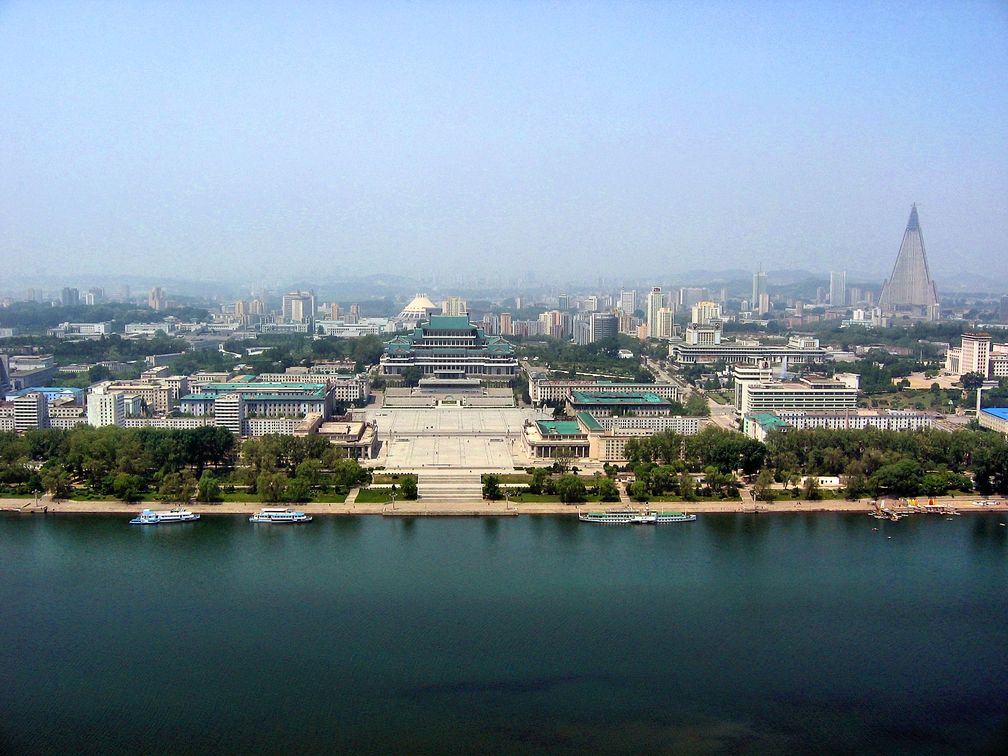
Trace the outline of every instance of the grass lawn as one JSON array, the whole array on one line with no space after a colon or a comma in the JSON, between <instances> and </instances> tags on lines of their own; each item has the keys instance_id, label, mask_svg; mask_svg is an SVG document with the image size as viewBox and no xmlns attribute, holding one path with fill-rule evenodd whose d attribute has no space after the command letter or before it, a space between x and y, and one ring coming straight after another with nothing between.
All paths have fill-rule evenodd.
<instances>
[{"instance_id":1,"label":"grass lawn","mask_svg":"<svg viewBox=\"0 0 1008 756\"><path fill-rule=\"evenodd\" d=\"M386 503L390 501L392 493L390 489L377 488L373 489L369 488L362 488L359 492L356 498L356 503ZM402 501L401 492L397 491L397 501Z\"/></svg>"},{"instance_id":2,"label":"grass lawn","mask_svg":"<svg viewBox=\"0 0 1008 756\"><path fill-rule=\"evenodd\" d=\"M522 493L510 496L510 503L560 503L560 499L559 495L553 494L538 494ZM598 495L592 494L588 494L586 502L580 502L583 504L600 502ZM620 501L606 502L607 504L618 505ZM571 503L571 506L577 506L577 503ZM502 497L500 501L505 501Z\"/></svg>"}]
</instances>

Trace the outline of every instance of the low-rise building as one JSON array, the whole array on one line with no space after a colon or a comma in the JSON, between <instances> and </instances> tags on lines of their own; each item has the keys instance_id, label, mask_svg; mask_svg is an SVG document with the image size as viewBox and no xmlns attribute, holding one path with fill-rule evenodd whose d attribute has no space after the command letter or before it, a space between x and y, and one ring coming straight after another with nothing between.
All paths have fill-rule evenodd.
<instances>
[{"instance_id":1,"label":"low-rise building","mask_svg":"<svg viewBox=\"0 0 1008 756\"><path fill-rule=\"evenodd\" d=\"M746 435L760 441L765 441L767 434L774 429L795 429L826 428L836 430L863 430L869 428L894 431L913 431L933 427L937 420L936 416L928 413L909 410L870 410L863 409L843 412L821 412L787 411L748 414L743 417L743 430Z\"/></svg>"},{"instance_id":2,"label":"low-rise building","mask_svg":"<svg viewBox=\"0 0 1008 756\"><path fill-rule=\"evenodd\" d=\"M694 330L692 338L688 332L683 342L670 344L669 353L675 362L685 364L724 362L727 366L742 362L755 362L766 361L772 364L797 364L824 361L827 351L820 347L818 339L812 337L798 336L791 336L786 345L768 345L753 341L724 341L720 339L720 329L713 326L702 326ZM690 338L697 343L687 343Z\"/></svg>"},{"instance_id":3,"label":"low-rise building","mask_svg":"<svg viewBox=\"0 0 1008 756\"><path fill-rule=\"evenodd\" d=\"M672 401L681 401L681 389L675 384L665 382L647 383L624 383L602 380L549 379L545 374L532 374L529 378L529 386L530 398L533 404L558 404L566 400L571 391L616 393L621 392L634 393L646 391Z\"/></svg>"},{"instance_id":4,"label":"low-rise building","mask_svg":"<svg viewBox=\"0 0 1008 756\"><path fill-rule=\"evenodd\" d=\"M635 392L617 392L599 391L593 392L571 391L566 402L567 414L586 412L596 416L626 415L645 416L672 415L674 407L670 401L651 391Z\"/></svg>"},{"instance_id":5,"label":"low-rise building","mask_svg":"<svg viewBox=\"0 0 1008 756\"><path fill-rule=\"evenodd\" d=\"M47 335L59 338L99 338L103 336L108 335L112 332L112 325L110 321L103 322L77 323L64 322L55 327L47 329Z\"/></svg>"},{"instance_id":6,"label":"low-rise building","mask_svg":"<svg viewBox=\"0 0 1008 756\"><path fill-rule=\"evenodd\" d=\"M1008 435L1008 407L992 408L990 407L981 409L978 419L979 423L982 427L990 429L1000 433Z\"/></svg>"},{"instance_id":7,"label":"low-rise building","mask_svg":"<svg viewBox=\"0 0 1008 756\"><path fill-rule=\"evenodd\" d=\"M527 421L523 428L523 443L529 456L538 459L554 459L560 457L588 459L595 462L622 462L626 460L625 447L628 440L649 437L659 432L671 431L683 435L694 435L707 422L705 418L676 416L651 417L607 416L597 417L588 412L577 412L573 420Z\"/></svg>"}]
</instances>

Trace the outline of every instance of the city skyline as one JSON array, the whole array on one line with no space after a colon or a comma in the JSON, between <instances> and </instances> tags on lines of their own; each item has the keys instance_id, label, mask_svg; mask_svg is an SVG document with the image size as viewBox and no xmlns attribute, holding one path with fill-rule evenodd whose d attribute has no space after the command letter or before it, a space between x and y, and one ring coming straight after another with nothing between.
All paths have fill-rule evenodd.
<instances>
[{"instance_id":1,"label":"city skyline","mask_svg":"<svg viewBox=\"0 0 1008 756\"><path fill-rule=\"evenodd\" d=\"M915 201L927 218L932 271L938 280L961 270L989 268L1004 255L1008 157L1003 131L1008 103L999 75L1008 67L1008 13L997 3L905 10L860 4L852 15L828 5L770 9L760 6L514 6L340 7L304 5L293 14L274 6L183 8L159 4L63 7L10 3L0 13L0 96L10 117L0 127L0 206L4 206L3 263L29 258L37 271L111 272L235 279L252 271L272 277L294 268L306 277L380 268L411 276L528 268L552 277L578 266L607 276L675 273L700 267L843 270L881 282L907 207Z\"/></svg>"}]
</instances>

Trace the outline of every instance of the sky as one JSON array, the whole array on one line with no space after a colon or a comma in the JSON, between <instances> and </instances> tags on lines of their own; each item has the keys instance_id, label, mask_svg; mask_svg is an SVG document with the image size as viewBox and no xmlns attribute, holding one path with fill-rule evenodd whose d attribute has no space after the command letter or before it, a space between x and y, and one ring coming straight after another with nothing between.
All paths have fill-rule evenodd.
<instances>
[{"instance_id":1,"label":"sky","mask_svg":"<svg viewBox=\"0 0 1008 756\"><path fill-rule=\"evenodd\" d=\"M610 2L358 2L0 2L0 263L5 271L32 269L77 280L112 272L226 281L285 279L352 273L448 274L461 268L504 277L530 267L558 281L605 276L664 277L693 269L842 269L882 280L889 273L913 202L917 203L932 274L1008 272L1008 2Z\"/></svg>"}]
</instances>

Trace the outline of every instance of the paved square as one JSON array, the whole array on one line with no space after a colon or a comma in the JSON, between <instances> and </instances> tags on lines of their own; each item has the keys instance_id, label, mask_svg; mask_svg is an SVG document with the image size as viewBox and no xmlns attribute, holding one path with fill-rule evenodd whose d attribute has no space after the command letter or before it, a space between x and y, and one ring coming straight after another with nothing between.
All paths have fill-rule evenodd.
<instances>
[{"instance_id":1,"label":"paved square","mask_svg":"<svg viewBox=\"0 0 1008 756\"><path fill-rule=\"evenodd\" d=\"M367 420L376 422L383 448L379 458L388 470L461 470L484 471L488 470L511 471L517 461L524 464L525 457L522 449L521 434L524 421L547 417L538 411L513 408L448 408L426 409L402 408L379 408L365 411Z\"/></svg>"}]
</instances>

